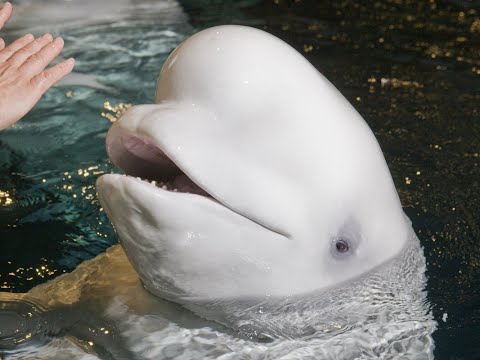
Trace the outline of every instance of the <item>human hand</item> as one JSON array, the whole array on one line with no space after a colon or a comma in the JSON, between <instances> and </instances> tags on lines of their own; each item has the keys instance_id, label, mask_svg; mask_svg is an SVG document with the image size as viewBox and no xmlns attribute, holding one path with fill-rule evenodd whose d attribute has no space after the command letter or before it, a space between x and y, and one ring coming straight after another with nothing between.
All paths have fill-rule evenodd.
<instances>
[{"instance_id":1,"label":"human hand","mask_svg":"<svg viewBox=\"0 0 480 360\"><path fill-rule=\"evenodd\" d=\"M61 53L64 43L62 38L53 39L50 34L46 34L36 39L29 33L6 46L4 41L0 38L0 130L4 129L17 121L29 112L47 90L63 77L71 72L75 63L74 59L69 59L47 69L48 65ZM12 13L12 5L7 2L0 10L0 31Z\"/></svg>"}]
</instances>

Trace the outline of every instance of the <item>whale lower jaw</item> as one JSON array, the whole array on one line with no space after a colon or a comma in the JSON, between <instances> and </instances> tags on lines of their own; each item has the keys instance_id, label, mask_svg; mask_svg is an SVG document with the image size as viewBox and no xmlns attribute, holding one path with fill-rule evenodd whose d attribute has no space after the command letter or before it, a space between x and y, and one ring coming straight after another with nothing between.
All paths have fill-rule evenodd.
<instances>
[{"instance_id":1,"label":"whale lower jaw","mask_svg":"<svg viewBox=\"0 0 480 360\"><path fill-rule=\"evenodd\" d=\"M284 269L283 263L279 264L277 259L284 259L291 244L288 238L234 211L204 190L192 180L148 137L118 126L109 135L107 150L111 159L125 174L108 174L98 178L97 187L99 200L114 227L130 261L147 289L155 295L173 300L185 297L223 298L237 293L255 296L295 292L295 286L281 286L271 278L283 278L272 267ZM254 239L259 243L254 246L244 239ZM224 271L225 263L232 267L229 271Z\"/></svg>"},{"instance_id":2,"label":"whale lower jaw","mask_svg":"<svg viewBox=\"0 0 480 360\"><path fill-rule=\"evenodd\" d=\"M283 269L285 264L275 262L277 258L285 259L291 242L283 236L273 232L238 214L208 197L190 193L177 192L161 189L147 181L118 174L109 174L98 178L97 185L99 200L114 227L130 261L148 290L154 294L169 299L176 299L180 297L222 298L237 294L257 295L262 296L269 293L276 294L285 294L289 291L295 291L294 287L279 283L284 273L279 274L279 269ZM255 247L244 239L256 239ZM231 268L224 268L227 263Z\"/></svg>"},{"instance_id":3,"label":"whale lower jaw","mask_svg":"<svg viewBox=\"0 0 480 360\"><path fill-rule=\"evenodd\" d=\"M159 146L160 141L156 141L153 137L158 136L155 132L147 134L140 134L136 131L128 128L135 121L126 122L125 127L117 123L112 127L107 138L107 152L112 162L123 171L125 177L132 177L139 181L151 191L166 192L176 194L186 194L203 197L205 201L212 201L222 205L226 210L234 212L254 222L259 226L282 236L289 237L276 229L273 229L258 220L256 216L245 213L240 214L225 201L220 194L211 189L207 191L203 185L201 179L194 179L187 175L185 168L177 162L174 155Z\"/></svg>"}]
</instances>

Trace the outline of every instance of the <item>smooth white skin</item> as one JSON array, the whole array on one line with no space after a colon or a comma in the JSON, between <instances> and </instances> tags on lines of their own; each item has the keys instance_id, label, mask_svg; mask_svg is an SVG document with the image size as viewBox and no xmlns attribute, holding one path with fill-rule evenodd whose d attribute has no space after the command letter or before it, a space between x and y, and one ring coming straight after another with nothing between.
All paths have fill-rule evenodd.
<instances>
[{"instance_id":1,"label":"smooth white skin","mask_svg":"<svg viewBox=\"0 0 480 360\"><path fill-rule=\"evenodd\" d=\"M286 43L263 31L241 26L220 26L201 31L185 41L171 54L161 71L157 87L156 105L135 106L113 125L107 137L107 149L114 163L121 162L122 136L131 135L146 139L161 150L198 185L214 197L218 202L198 195L165 191L143 181L120 175L104 175L97 182L99 198L115 228L130 260L147 288L153 293L171 299L208 298L275 295L286 296L304 293L331 286L358 277L399 254L411 233L411 226L404 213L379 145L367 124L336 88L304 58ZM336 238L348 239L352 250L343 256L336 253L334 243Z\"/></svg>"}]
</instances>

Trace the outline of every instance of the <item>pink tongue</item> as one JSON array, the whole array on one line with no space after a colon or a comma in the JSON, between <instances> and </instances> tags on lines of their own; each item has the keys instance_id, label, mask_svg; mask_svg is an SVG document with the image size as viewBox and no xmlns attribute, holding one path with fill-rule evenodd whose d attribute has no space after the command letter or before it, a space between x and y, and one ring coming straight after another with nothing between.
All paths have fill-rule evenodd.
<instances>
[{"instance_id":1,"label":"pink tongue","mask_svg":"<svg viewBox=\"0 0 480 360\"><path fill-rule=\"evenodd\" d=\"M107 151L113 163L120 168L124 170L127 174L136 177L140 177L149 180L156 180L158 186L166 190L196 194L210 197L210 195L199 187L191 180L156 146L147 139L128 134L120 136L116 138L108 144Z\"/></svg>"},{"instance_id":2,"label":"pink tongue","mask_svg":"<svg viewBox=\"0 0 480 360\"><path fill-rule=\"evenodd\" d=\"M124 148L134 156L148 165L149 164L153 164L157 169L161 170L163 174L169 174L173 172L177 172L178 170L177 166L157 147L153 144L151 144L148 140L139 138L134 136L123 135L120 140Z\"/></svg>"},{"instance_id":3,"label":"pink tongue","mask_svg":"<svg viewBox=\"0 0 480 360\"><path fill-rule=\"evenodd\" d=\"M159 180L171 178L181 173L177 166L158 148L147 140L131 135L122 135L114 139L107 144L107 151L112 162L118 167L131 176L136 176L152 180Z\"/></svg>"},{"instance_id":4,"label":"pink tongue","mask_svg":"<svg viewBox=\"0 0 480 360\"><path fill-rule=\"evenodd\" d=\"M159 149L155 145L151 144L146 140L133 136L123 135L120 139L121 143L127 151L128 151L133 155L147 162L154 163L165 166L170 164L170 159Z\"/></svg>"},{"instance_id":5,"label":"pink tongue","mask_svg":"<svg viewBox=\"0 0 480 360\"><path fill-rule=\"evenodd\" d=\"M173 180L173 184L174 188L178 189L179 192L183 192L183 193L187 192L189 193L196 194L204 196L210 196L210 195L193 182L193 181L184 174L178 176Z\"/></svg>"}]
</instances>

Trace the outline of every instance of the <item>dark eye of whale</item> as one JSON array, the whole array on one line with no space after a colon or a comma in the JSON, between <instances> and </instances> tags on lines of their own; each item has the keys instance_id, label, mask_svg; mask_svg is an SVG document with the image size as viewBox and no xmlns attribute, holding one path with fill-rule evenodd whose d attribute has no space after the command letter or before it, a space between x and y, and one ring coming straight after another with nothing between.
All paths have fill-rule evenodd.
<instances>
[{"instance_id":1,"label":"dark eye of whale","mask_svg":"<svg viewBox=\"0 0 480 360\"><path fill-rule=\"evenodd\" d=\"M337 239L335 243L335 247L337 252L342 254L345 253L346 253L350 250L350 246L348 242L342 239Z\"/></svg>"},{"instance_id":2,"label":"dark eye of whale","mask_svg":"<svg viewBox=\"0 0 480 360\"><path fill-rule=\"evenodd\" d=\"M339 259L349 255L354 252L354 243L351 239L350 237L342 236L337 236L339 237L334 237L331 244L331 252L333 256Z\"/></svg>"}]
</instances>

